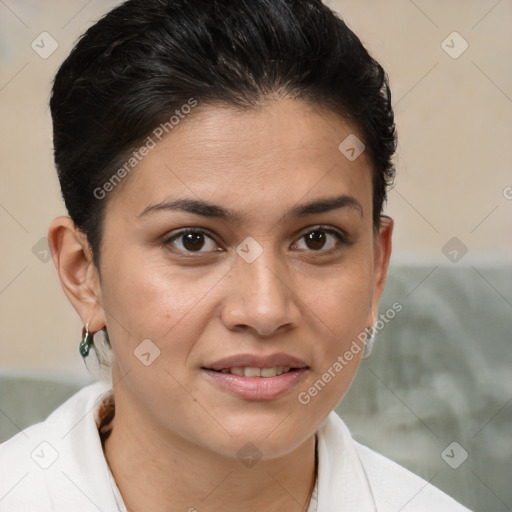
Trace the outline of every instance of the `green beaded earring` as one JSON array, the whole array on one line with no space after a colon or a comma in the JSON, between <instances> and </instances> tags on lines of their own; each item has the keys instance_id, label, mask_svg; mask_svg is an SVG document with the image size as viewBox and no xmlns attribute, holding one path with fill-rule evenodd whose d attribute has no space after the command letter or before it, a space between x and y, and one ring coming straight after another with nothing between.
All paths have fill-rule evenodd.
<instances>
[{"instance_id":1,"label":"green beaded earring","mask_svg":"<svg viewBox=\"0 0 512 512\"><path fill-rule=\"evenodd\" d=\"M80 353L83 358L87 357L89 353L91 345L93 344L93 336L88 330L88 324L86 324L82 331L82 340L80 344L79 349Z\"/></svg>"}]
</instances>

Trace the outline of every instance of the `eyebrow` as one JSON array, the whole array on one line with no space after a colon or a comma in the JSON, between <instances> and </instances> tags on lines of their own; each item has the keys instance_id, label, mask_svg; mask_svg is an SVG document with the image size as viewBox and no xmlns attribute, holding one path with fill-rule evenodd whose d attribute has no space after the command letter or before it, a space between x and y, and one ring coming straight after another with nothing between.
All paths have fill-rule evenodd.
<instances>
[{"instance_id":1,"label":"eyebrow","mask_svg":"<svg viewBox=\"0 0 512 512\"><path fill-rule=\"evenodd\" d=\"M165 210L176 211L183 211L206 217L221 219L230 222L235 222L240 220L240 215L234 211L215 204L200 200L185 198L181 198L170 201L166 201L146 207L137 217L139 219L149 214ZM295 206L285 214L284 218L289 219L294 219L309 215L324 213L343 208L346 208L358 211L361 217L363 216L363 209L360 202L354 197L350 195L344 194L336 197L326 198L316 200L300 205Z\"/></svg>"}]
</instances>

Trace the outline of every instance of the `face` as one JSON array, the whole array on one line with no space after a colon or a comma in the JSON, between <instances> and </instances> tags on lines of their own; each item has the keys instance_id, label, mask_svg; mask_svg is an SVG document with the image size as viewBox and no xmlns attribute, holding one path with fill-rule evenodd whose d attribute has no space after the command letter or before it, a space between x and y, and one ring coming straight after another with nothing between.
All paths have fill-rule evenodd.
<instances>
[{"instance_id":1,"label":"face","mask_svg":"<svg viewBox=\"0 0 512 512\"><path fill-rule=\"evenodd\" d=\"M101 279L98 285L98 315L103 315L112 345L114 391L132 419L161 434L232 457L248 442L254 443L266 458L287 454L309 438L348 389L363 353L357 336L375 321L389 256L391 225L387 222L375 237L372 224L372 186L370 164L365 153L352 162L337 148L348 135L360 133L340 117L297 100L279 100L250 111L198 105L194 113L155 146L108 199L101 252Z\"/></svg>"}]
</instances>

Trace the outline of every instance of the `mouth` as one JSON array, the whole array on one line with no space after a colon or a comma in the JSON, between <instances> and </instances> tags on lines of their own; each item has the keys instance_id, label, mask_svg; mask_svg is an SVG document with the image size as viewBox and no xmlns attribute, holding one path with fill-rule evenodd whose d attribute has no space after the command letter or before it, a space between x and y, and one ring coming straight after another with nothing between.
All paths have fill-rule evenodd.
<instances>
[{"instance_id":1,"label":"mouth","mask_svg":"<svg viewBox=\"0 0 512 512\"><path fill-rule=\"evenodd\" d=\"M203 366L204 369L244 376L249 377L259 377L257 376L269 377L288 372L292 369L299 369L307 367L306 363L301 359L285 353L275 353L266 355L245 353L247 354L237 354L223 358Z\"/></svg>"},{"instance_id":2,"label":"mouth","mask_svg":"<svg viewBox=\"0 0 512 512\"><path fill-rule=\"evenodd\" d=\"M289 372L297 369L298 368L284 367L270 367L266 368L250 367L234 367L230 368L225 368L221 370L211 370L224 374L230 374L239 376L244 377L256 377L265 378L278 376Z\"/></svg>"},{"instance_id":3,"label":"mouth","mask_svg":"<svg viewBox=\"0 0 512 512\"><path fill-rule=\"evenodd\" d=\"M279 353L266 356L243 354L225 358L200 368L209 381L222 390L245 400L268 400L277 398L285 394L296 385L309 368L304 361L286 354Z\"/></svg>"}]
</instances>

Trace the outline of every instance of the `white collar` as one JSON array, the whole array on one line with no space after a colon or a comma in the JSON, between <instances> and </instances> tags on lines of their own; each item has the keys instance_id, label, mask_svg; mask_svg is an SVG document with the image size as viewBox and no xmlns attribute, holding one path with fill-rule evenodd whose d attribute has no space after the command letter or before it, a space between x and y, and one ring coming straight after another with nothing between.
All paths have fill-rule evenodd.
<instances>
[{"instance_id":1,"label":"white collar","mask_svg":"<svg viewBox=\"0 0 512 512\"><path fill-rule=\"evenodd\" d=\"M0 511L19 510L22 504L23 510L56 511L61 512L78 509L82 512L115 511L118 507L96 423L95 412L101 401L110 390L111 385L107 382L97 382L81 390L50 415L47 420L26 429L0 447L1 458L9 461L9 471L0 468ZM318 512L336 512L340 510L363 512L374 512L376 508L368 482L354 443L346 426L335 412L331 412L317 430L318 438L318 477L314 493L318 498ZM39 461L50 461L49 467L42 467ZM313 498L309 508L315 510Z\"/></svg>"},{"instance_id":2,"label":"white collar","mask_svg":"<svg viewBox=\"0 0 512 512\"><path fill-rule=\"evenodd\" d=\"M322 512L354 511L363 512L375 512L377 508L368 480L367 476L356 449L354 442L348 429L336 412L332 411L317 430L318 436L318 449L319 463L318 480L319 484L318 491L318 510Z\"/></svg>"},{"instance_id":3,"label":"white collar","mask_svg":"<svg viewBox=\"0 0 512 512\"><path fill-rule=\"evenodd\" d=\"M317 431L318 469L318 476L316 480L307 512L325 512L342 510L364 512L375 512L377 508L366 474L353 442L350 432L339 416L333 410L322 423ZM119 512L128 512L113 476L107 464L107 469ZM96 409L100 406L98 402Z\"/></svg>"}]
</instances>

